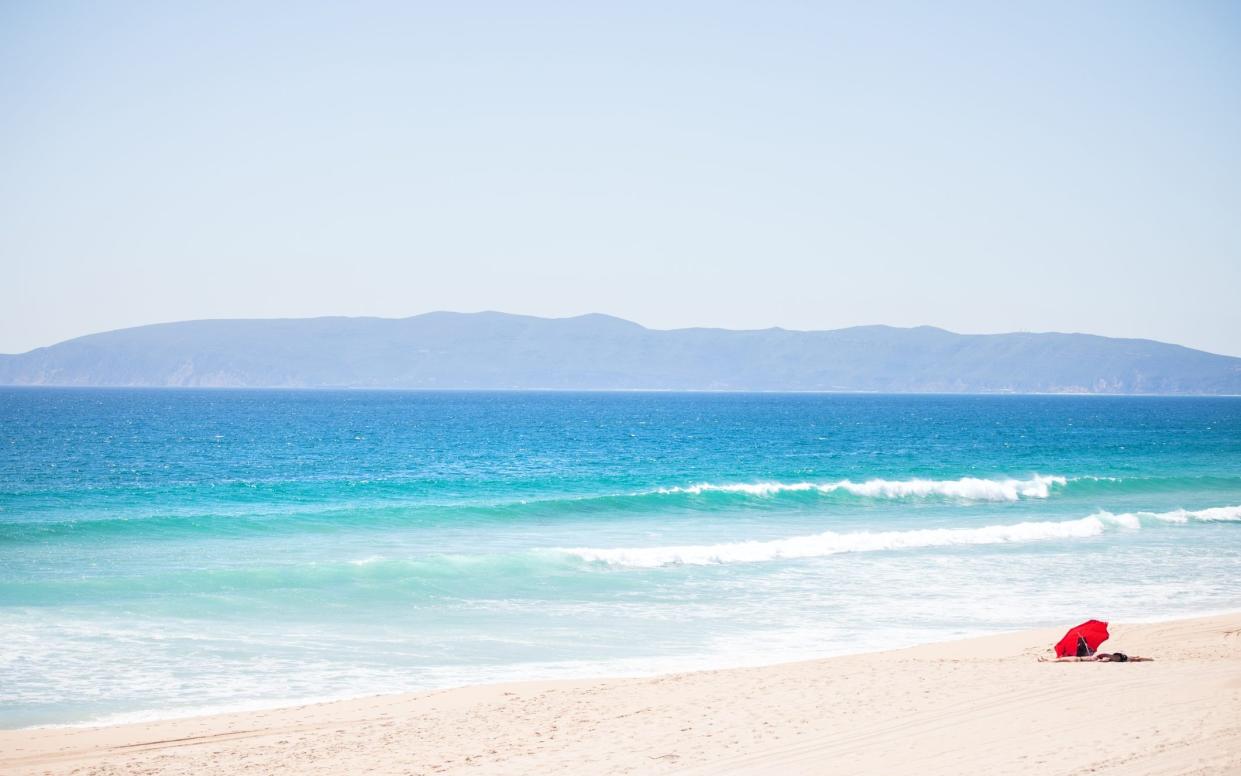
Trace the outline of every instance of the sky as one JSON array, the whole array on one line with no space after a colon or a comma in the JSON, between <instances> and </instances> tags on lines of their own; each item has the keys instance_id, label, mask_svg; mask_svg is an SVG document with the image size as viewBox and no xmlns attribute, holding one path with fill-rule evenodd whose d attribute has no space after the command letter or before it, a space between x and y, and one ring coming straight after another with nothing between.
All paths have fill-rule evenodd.
<instances>
[{"instance_id":1,"label":"sky","mask_svg":"<svg viewBox=\"0 0 1241 776\"><path fill-rule=\"evenodd\" d=\"M101 3L0 1L0 352L21 352L91 332L180 319L341 315L406 316L434 310L494 310L556 317L603 311L654 327L829 329L861 324L934 325L961 332L1072 331L1160 340L1241 356L1241 4L1233 2L823 3L352 2L348 3Z\"/></svg>"}]
</instances>

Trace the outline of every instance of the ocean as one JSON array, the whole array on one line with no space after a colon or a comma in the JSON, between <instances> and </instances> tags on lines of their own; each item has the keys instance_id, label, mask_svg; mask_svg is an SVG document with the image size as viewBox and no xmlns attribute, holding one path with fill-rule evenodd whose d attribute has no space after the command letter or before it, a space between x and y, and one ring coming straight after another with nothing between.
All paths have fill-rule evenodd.
<instances>
[{"instance_id":1,"label":"ocean","mask_svg":"<svg viewBox=\"0 0 1241 776\"><path fill-rule=\"evenodd\" d=\"M1132 621L1241 609L1241 399L1068 396L901 396L895 395L0 389L0 727L125 721L518 679L633 675L829 656L1036 626L1071 625L1089 618Z\"/></svg>"}]
</instances>

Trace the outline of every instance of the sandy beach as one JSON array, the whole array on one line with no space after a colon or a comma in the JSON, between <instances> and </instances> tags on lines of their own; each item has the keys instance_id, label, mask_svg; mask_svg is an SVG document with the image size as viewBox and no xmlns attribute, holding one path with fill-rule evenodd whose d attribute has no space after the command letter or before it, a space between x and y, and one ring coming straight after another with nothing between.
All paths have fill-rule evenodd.
<instances>
[{"instance_id":1,"label":"sandy beach","mask_svg":"<svg viewBox=\"0 0 1241 776\"><path fill-rule=\"evenodd\" d=\"M1060 664L1039 662L1063 628L1029 631L885 652L763 667L674 674L647 678L494 685L369 698L265 711L96 728L49 728L0 732L0 772L16 774L211 773L707 773L1027 773L1220 774L1241 772L1241 612L1227 615L1141 625L1114 624L1106 648L1157 658L1142 664Z\"/></svg>"}]
</instances>

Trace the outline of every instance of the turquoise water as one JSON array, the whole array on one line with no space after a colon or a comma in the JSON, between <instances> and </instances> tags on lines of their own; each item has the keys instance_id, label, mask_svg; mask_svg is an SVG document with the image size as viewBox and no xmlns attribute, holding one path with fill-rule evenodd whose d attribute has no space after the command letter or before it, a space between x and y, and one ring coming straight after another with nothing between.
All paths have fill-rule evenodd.
<instances>
[{"instance_id":1,"label":"turquoise water","mask_svg":"<svg viewBox=\"0 0 1241 776\"><path fill-rule=\"evenodd\" d=\"M1127 621L1241 608L1241 400L1229 398L990 397L810 395L325 392L0 389L0 727L145 718L509 679L631 674L804 658L1097 617Z\"/></svg>"}]
</instances>

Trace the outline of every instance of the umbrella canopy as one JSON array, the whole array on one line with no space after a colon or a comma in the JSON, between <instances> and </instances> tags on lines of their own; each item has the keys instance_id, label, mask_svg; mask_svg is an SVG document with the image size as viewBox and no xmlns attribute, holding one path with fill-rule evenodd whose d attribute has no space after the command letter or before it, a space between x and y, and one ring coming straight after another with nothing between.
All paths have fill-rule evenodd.
<instances>
[{"instance_id":1,"label":"umbrella canopy","mask_svg":"<svg viewBox=\"0 0 1241 776\"><path fill-rule=\"evenodd\" d=\"M1106 622L1095 620L1090 620L1069 630L1066 634L1055 646L1056 657L1085 656L1093 655L1101 644L1108 639L1109 635Z\"/></svg>"}]
</instances>

